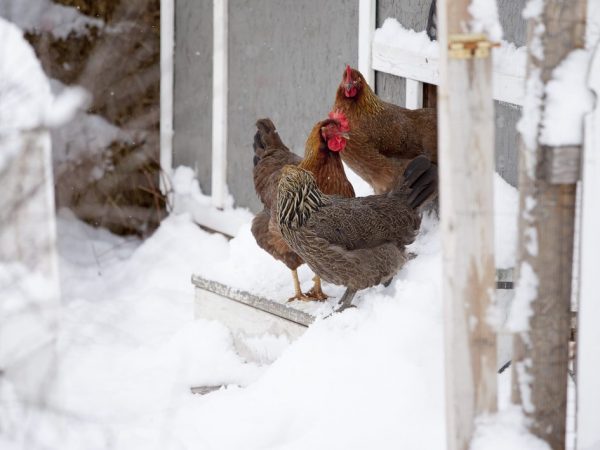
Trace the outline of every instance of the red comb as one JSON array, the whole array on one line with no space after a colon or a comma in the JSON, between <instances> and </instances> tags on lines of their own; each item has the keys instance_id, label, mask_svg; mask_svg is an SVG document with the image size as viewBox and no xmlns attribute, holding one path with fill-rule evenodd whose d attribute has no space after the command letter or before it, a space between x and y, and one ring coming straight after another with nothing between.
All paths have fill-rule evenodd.
<instances>
[{"instance_id":1,"label":"red comb","mask_svg":"<svg viewBox=\"0 0 600 450\"><path fill-rule=\"evenodd\" d=\"M339 110L335 110L330 112L328 117L333 120L337 121L340 125L340 131L342 132L346 132L350 131L349 122L343 111Z\"/></svg>"},{"instance_id":2,"label":"red comb","mask_svg":"<svg viewBox=\"0 0 600 450\"><path fill-rule=\"evenodd\" d=\"M350 66L348 64L346 67L346 78L345 82L347 83L351 83L352 81L352 70Z\"/></svg>"}]
</instances>

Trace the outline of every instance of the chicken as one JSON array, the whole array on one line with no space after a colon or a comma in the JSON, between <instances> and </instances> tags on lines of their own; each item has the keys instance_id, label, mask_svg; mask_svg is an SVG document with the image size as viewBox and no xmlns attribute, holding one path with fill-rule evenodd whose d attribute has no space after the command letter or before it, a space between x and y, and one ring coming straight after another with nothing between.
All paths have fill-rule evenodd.
<instances>
[{"instance_id":1,"label":"chicken","mask_svg":"<svg viewBox=\"0 0 600 450\"><path fill-rule=\"evenodd\" d=\"M435 108L411 110L382 101L369 86L360 72L347 65L342 81L337 90L333 109L342 111L348 119L351 128L350 139L342 157L343 161L355 172L373 187L376 194L389 192L396 184L410 160L419 155L426 155L432 162L437 163L437 117Z\"/></svg>"},{"instance_id":2,"label":"chicken","mask_svg":"<svg viewBox=\"0 0 600 450\"><path fill-rule=\"evenodd\" d=\"M389 193L357 198L341 198L324 194L318 187L312 174L298 166L285 166L279 181L277 194L276 219L284 240L308 265L319 276L331 283L347 286L346 292L342 298L340 311L348 307L356 291L390 281L408 259L405 247L414 241L420 225L420 214L418 209L437 186L437 168L425 156L419 156L408 165L403 178Z\"/></svg>"},{"instance_id":3,"label":"chicken","mask_svg":"<svg viewBox=\"0 0 600 450\"><path fill-rule=\"evenodd\" d=\"M273 215L276 198L277 184L283 167L287 165L298 166L311 172L316 179L320 189L327 194L353 198L355 194L352 186L346 177L340 154L346 146L348 124L343 114L331 113L329 118L316 124L307 138L304 159L291 152L283 143L270 119L262 119L257 122L257 132L254 138L254 182L256 191L265 208L253 219L252 232L258 245L278 260L282 261L292 272L295 295L288 300L324 300L328 297L322 291L320 278L315 275L313 288L304 295L301 290L296 269L304 262L284 241Z\"/></svg>"}]
</instances>

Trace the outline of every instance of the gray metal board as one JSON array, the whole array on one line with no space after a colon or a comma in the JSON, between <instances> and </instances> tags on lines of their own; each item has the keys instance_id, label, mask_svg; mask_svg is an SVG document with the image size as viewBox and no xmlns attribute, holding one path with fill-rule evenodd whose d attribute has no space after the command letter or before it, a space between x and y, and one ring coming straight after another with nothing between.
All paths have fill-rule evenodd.
<instances>
[{"instance_id":1,"label":"gray metal board","mask_svg":"<svg viewBox=\"0 0 600 450\"><path fill-rule=\"evenodd\" d=\"M314 123L327 115L330 110L345 64L357 65L358 5L357 0L333 0L325 2L317 0L291 0L271 1L229 0L229 56L228 139L227 184L238 206L248 206L255 211L259 210L260 204L255 194L251 176L252 164L252 140L255 130L255 122L258 118L269 117L273 119L285 143L299 154L303 153L305 140Z\"/></svg>"},{"instance_id":2,"label":"gray metal board","mask_svg":"<svg viewBox=\"0 0 600 450\"><path fill-rule=\"evenodd\" d=\"M174 118L173 167L184 165L194 168L203 192L210 193L211 178L212 128L212 47L213 43L212 0L176 0L175 5L175 37L176 41L174 59L175 68L174 79Z\"/></svg>"}]
</instances>

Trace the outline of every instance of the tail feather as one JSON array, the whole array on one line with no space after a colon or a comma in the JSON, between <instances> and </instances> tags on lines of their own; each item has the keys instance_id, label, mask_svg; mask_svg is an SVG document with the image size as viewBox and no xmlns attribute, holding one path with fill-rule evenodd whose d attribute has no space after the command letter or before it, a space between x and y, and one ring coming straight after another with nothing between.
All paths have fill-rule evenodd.
<instances>
[{"instance_id":1,"label":"tail feather","mask_svg":"<svg viewBox=\"0 0 600 450\"><path fill-rule=\"evenodd\" d=\"M253 147L255 155L254 160L254 166L256 166L260 160L265 154L268 149L281 149L288 150L280 138L275 126L271 120L267 118L259 119L256 123L257 131L254 137Z\"/></svg>"},{"instance_id":2,"label":"tail feather","mask_svg":"<svg viewBox=\"0 0 600 450\"><path fill-rule=\"evenodd\" d=\"M407 193L407 200L409 205L415 209L421 206L437 191L438 185L438 175L437 166L426 157L421 155L412 160L406 168L402 180L399 184L392 192L393 195L403 192Z\"/></svg>"}]
</instances>

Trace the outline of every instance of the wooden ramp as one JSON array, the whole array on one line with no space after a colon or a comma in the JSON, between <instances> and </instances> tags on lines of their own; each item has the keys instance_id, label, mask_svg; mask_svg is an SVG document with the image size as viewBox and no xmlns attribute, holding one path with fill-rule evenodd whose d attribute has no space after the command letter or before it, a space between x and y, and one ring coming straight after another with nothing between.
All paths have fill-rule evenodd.
<instances>
[{"instance_id":1,"label":"wooden ramp","mask_svg":"<svg viewBox=\"0 0 600 450\"><path fill-rule=\"evenodd\" d=\"M294 303L286 304L231 287L219 282L207 279L199 275L192 275L192 283L195 287L195 299L194 314L196 318L220 321L231 330L237 352L248 361L257 361L256 357L244 341L251 337L257 337L269 334L276 336L284 336L293 341L305 332L308 326L314 322L315 316L293 307ZM501 291L498 296L499 305L503 310L507 310L512 299L513 275L513 269L497 269L496 274L496 288Z\"/></svg>"},{"instance_id":2,"label":"wooden ramp","mask_svg":"<svg viewBox=\"0 0 600 450\"><path fill-rule=\"evenodd\" d=\"M216 281L206 279L198 275L192 275L192 282L195 287L195 317L200 318L220 321L230 329L233 335L235 348L242 357L249 361L257 361L257 357L246 343L248 338L261 336L268 334L279 336L286 336L291 342L304 333L309 325L315 320L314 316L287 305L228 286Z\"/></svg>"}]
</instances>

